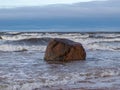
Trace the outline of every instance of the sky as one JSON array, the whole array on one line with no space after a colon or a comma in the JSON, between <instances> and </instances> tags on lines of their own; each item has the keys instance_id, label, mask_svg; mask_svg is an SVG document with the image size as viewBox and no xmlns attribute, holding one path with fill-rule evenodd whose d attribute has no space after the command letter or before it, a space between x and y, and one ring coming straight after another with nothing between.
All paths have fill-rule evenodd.
<instances>
[{"instance_id":1,"label":"sky","mask_svg":"<svg viewBox=\"0 0 120 90\"><path fill-rule=\"evenodd\" d=\"M11 8L15 7L19 7L32 6L42 6L52 4L70 4L80 2L84 2L93 1L91 0L0 0L0 8L9 8L13 7Z\"/></svg>"},{"instance_id":2,"label":"sky","mask_svg":"<svg viewBox=\"0 0 120 90\"><path fill-rule=\"evenodd\" d=\"M11 30L28 30L26 31L33 30L44 31L46 28L48 31L59 29L59 31L63 31L66 29L68 32L71 28L72 31L76 30L77 31L84 31L84 29L90 31L98 31L102 30L107 31L119 31L120 33L120 0L93 0L95 1L89 0L90 1L84 0L46 0L42 1L40 0L36 0L36 2L32 0L11 0L13 1L7 0L0 0L0 31Z\"/></svg>"}]
</instances>

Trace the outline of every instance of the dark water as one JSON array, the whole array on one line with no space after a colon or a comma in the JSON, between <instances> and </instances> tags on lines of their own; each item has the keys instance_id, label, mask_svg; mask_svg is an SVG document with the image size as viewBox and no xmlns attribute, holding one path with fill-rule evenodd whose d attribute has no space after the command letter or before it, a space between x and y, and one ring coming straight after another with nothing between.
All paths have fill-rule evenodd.
<instances>
[{"instance_id":1,"label":"dark water","mask_svg":"<svg viewBox=\"0 0 120 90\"><path fill-rule=\"evenodd\" d=\"M60 90L58 89L70 90L74 89L77 90L81 89L82 90L94 89L99 90L97 89L110 90L120 90L120 33L29 33L11 32L8 32L4 33L0 33L1 38L0 41L0 90ZM87 54L87 59L84 61L78 61L66 63L49 63L44 61L43 59L45 50L48 43L51 38L56 38L54 37L61 38L65 38L73 40L82 43L86 50Z\"/></svg>"}]
</instances>

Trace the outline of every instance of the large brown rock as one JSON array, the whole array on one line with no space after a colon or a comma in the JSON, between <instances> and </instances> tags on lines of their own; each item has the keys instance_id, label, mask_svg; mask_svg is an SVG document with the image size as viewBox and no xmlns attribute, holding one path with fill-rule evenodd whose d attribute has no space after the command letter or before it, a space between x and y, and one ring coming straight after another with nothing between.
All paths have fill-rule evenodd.
<instances>
[{"instance_id":1,"label":"large brown rock","mask_svg":"<svg viewBox=\"0 0 120 90\"><path fill-rule=\"evenodd\" d=\"M54 61L52 60L59 61L68 61L81 60L85 60L86 58L86 54L85 50L81 44L76 42L74 42L70 40L66 39L54 38L53 40L52 38L48 45L46 49L45 55L44 59L48 61L52 61L50 60Z\"/></svg>"}]
</instances>

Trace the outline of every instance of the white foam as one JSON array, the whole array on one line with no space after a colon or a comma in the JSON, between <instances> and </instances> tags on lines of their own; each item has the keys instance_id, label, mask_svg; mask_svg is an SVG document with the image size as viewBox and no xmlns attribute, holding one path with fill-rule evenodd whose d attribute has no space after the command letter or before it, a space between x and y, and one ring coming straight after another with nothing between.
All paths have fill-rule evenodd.
<instances>
[{"instance_id":1,"label":"white foam","mask_svg":"<svg viewBox=\"0 0 120 90\"><path fill-rule=\"evenodd\" d=\"M97 49L102 50L110 50L114 51L118 50L119 47L120 49L119 45L115 44L117 45L110 45L112 44L107 45L103 43L106 42L112 42L110 43L118 42L119 44L120 40L120 37L119 39L120 34L97 34L99 33L93 34L97 36L112 37L117 37L115 38L89 38L89 35L91 34L87 33L83 34L79 33L70 33L66 34L52 33L20 33L22 34L14 35L4 35L0 36L4 39L1 41L6 41L4 40L11 41L20 40L24 39L37 38L64 38L72 40L78 42L82 43L85 48L86 49L99 50ZM38 50L36 49L40 50L38 46L20 46L4 45L1 44L0 46L0 50L3 51L8 51L6 50L11 51L18 50L26 49L30 50L28 49L33 50L31 49L36 50ZM10 47L10 50L9 49Z\"/></svg>"},{"instance_id":2,"label":"white foam","mask_svg":"<svg viewBox=\"0 0 120 90\"><path fill-rule=\"evenodd\" d=\"M46 46L41 46L43 45L39 46L41 45L36 46L34 45L30 46L22 45L15 45L3 44L5 45L0 45L0 51L27 51L32 50L30 51L34 50L33 51L35 50L44 52L42 51L45 51Z\"/></svg>"},{"instance_id":3,"label":"white foam","mask_svg":"<svg viewBox=\"0 0 120 90\"><path fill-rule=\"evenodd\" d=\"M93 69L93 73L89 72L89 71L85 73L84 72L82 73L72 72L74 73L59 73L55 75L46 74L46 75L37 77L37 81L38 82L34 81L31 83L27 82L21 85L17 84L19 85L12 85L10 86L6 89L4 90L17 90L15 89L24 90L32 90L36 88L40 88L44 86L50 86L48 87L52 86L67 85L65 84L69 85L73 85L76 83L74 82L82 81L86 81L87 85L91 85L91 83L87 82L87 78L89 78L90 81L90 77L92 81L92 78L95 78L93 79L95 80L90 82L93 82L98 79L101 78L102 81L102 78L106 78L105 77L109 79L108 77L112 77L120 75L120 72L119 71L111 70L94 71ZM43 83L41 80L39 82L39 78L42 79L44 79ZM96 78L93 77L98 77Z\"/></svg>"},{"instance_id":4,"label":"white foam","mask_svg":"<svg viewBox=\"0 0 120 90\"><path fill-rule=\"evenodd\" d=\"M116 33L105 33L107 34L103 33L99 34L101 33L97 34L96 33L95 37L101 37L105 38L103 37L110 38L120 37L120 34Z\"/></svg>"}]
</instances>

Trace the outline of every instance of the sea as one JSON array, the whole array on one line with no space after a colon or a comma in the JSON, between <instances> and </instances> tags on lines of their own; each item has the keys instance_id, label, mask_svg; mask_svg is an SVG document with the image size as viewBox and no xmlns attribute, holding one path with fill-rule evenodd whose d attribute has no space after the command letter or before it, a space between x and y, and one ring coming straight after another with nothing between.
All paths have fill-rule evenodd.
<instances>
[{"instance_id":1,"label":"sea","mask_svg":"<svg viewBox=\"0 0 120 90\"><path fill-rule=\"evenodd\" d=\"M0 90L120 90L120 32L80 32L27 32L0 32ZM44 56L46 48L49 42L52 38L64 38L78 42L82 44L87 54L86 60L81 60L68 62L64 63L65 62L51 63L47 62L44 60Z\"/></svg>"}]
</instances>

